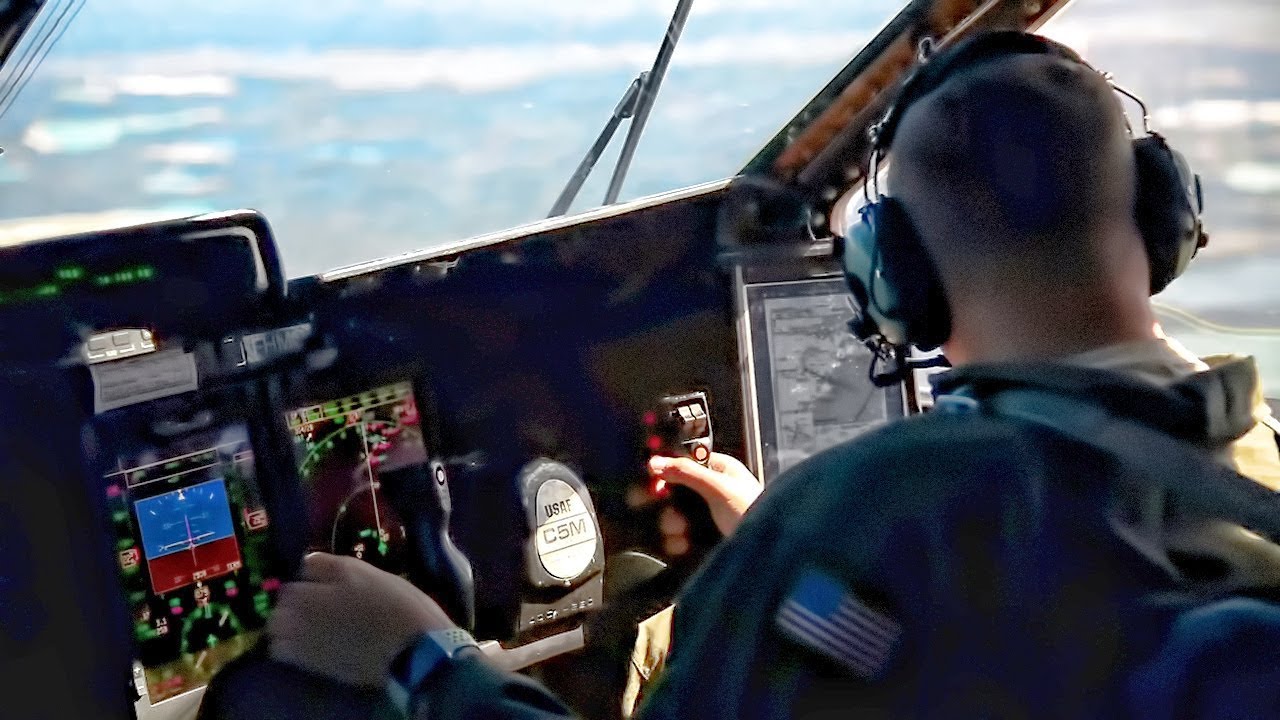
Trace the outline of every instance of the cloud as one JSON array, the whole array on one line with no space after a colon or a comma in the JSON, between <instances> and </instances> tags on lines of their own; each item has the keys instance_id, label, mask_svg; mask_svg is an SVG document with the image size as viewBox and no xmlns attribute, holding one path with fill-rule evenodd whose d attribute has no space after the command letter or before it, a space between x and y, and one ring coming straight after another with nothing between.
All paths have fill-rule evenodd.
<instances>
[{"instance_id":1,"label":"cloud","mask_svg":"<svg viewBox=\"0 0 1280 720\"><path fill-rule=\"evenodd\" d=\"M1252 194L1280 194L1280 164L1274 163L1258 163L1250 162L1231 165L1225 173L1224 181L1229 187L1240 192Z\"/></svg>"},{"instance_id":2,"label":"cloud","mask_svg":"<svg viewBox=\"0 0 1280 720\"><path fill-rule=\"evenodd\" d=\"M147 160L182 165L227 165L234 161L236 154L236 144L232 140L225 139L205 142L192 141L154 144L143 147L142 157Z\"/></svg>"},{"instance_id":3,"label":"cloud","mask_svg":"<svg viewBox=\"0 0 1280 720\"><path fill-rule=\"evenodd\" d=\"M1240 99L1219 98L1196 100L1185 104L1157 108L1152 113L1152 120L1156 127L1167 129L1184 127L1202 130L1234 130L1254 125L1280 127L1280 101L1275 100L1255 101Z\"/></svg>"},{"instance_id":4,"label":"cloud","mask_svg":"<svg viewBox=\"0 0 1280 720\"><path fill-rule=\"evenodd\" d=\"M1229 9L1218 3L1207 3L1190 7L1136 8L1112 5L1117 9L1076 4L1048 23L1039 31L1086 54L1090 43L1122 43L1209 44L1240 48L1276 50L1276 33L1280 31L1280 12L1271 0L1264 3L1233 3Z\"/></svg>"},{"instance_id":5,"label":"cloud","mask_svg":"<svg viewBox=\"0 0 1280 720\"><path fill-rule=\"evenodd\" d=\"M52 60L46 70L59 77L89 77L120 73L147 78L147 88L180 88L184 78L204 78L203 85L234 88L233 78L255 78L323 81L342 91L405 91L438 86L465 92L487 92L510 89L553 77L616 72L638 72L651 64L655 50L651 42L607 44L567 43L549 44L497 45L413 50L363 49L317 51L255 52L226 48L209 48L193 51ZM768 65L804 66L825 65L853 56L869 37L866 32L832 32L819 35L770 31L754 33L726 34L679 46L672 67Z\"/></svg>"},{"instance_id":6,"label":"cloud","mask_svg":"<svg viewBox=\"0 0 1280 720\"><path fill-rule=\"evenodd\" d=\"M39 120L29 125L23 136L23 144L42 154L91 152L111 147L127 137L152 134L219 123L225 120L225 111L216 107L197 107L166 113L132 114L115 117Z\"/></svg>"}]
</instances>

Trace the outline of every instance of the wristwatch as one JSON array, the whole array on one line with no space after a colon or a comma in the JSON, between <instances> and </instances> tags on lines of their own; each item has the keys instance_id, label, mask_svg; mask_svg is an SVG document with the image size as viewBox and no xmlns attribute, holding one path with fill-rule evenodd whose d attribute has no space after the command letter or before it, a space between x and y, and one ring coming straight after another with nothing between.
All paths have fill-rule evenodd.
<instances>
[{"instance_id":1,"label":"wristwatch","mask_svg":"<svg viewBox=\"0 0 1280 720\"><path fill-rule=\"evenodd\" d=\"M431 631L420 635L395 657L389 669L388 693L393 703L405 718L412 717L416 699L421 689L432 676L449 661L467 648L479 649L475 640L468 632L459 628L451 628L442 630Z\"/></svg>"}]
</instances>

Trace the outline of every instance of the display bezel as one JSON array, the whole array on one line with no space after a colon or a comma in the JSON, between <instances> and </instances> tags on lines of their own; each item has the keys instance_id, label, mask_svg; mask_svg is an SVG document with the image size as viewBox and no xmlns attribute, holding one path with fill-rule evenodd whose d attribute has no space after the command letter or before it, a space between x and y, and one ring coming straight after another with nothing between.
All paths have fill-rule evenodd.
<instances>
[{"instance_id":1,"label":"display bezel","mask_svg":"<svg viewBox=\"0 0 1280 720\"><path fill-rule=\"evenodd\" d=\"M315 423L335 421L336 434L345 434L351 426L350 413L360 410L383 409L406 398L413 402L413 434L417 447L408 447L411 457L405 466L428 466L432 445L414 380L408 377L388 382L379 382L354 392L346 392L297 405L290 405L281 414L295 473L309 514L315 512L316 499L309 488L310 482L304 467L306 456L300 456L299 431L309 431ZM335 553L339 526L335 516L325 528L317 524L315 518L308 518L308 549ZM409 541L405 527L401 525L400 534L388 530L393 537L376 537L378 547L387 542L400 542L406 547ZM370 498L376 510L381 502L377 495L378 481L371 484ZM346 495L334 512L344 512L354 496ZM366 426L361 421L361 441L367 445ZM326 527L329 531L329 543L323 543ZM377 471L367 464L366 471L372 475ZM333 514L322 508L322 515Z\"/></svg>"},{"instance_id":2,"label":"display bezel","mask_svg":"<svg viewBox=\"0 0 1280 720\"><path fill-rule=\"evenodd\" d=\"M134 663L141 669L145 699L151 706L205 688L217 670L257 645L277 592L290 567L277 540L277 520L288 526L290 518L275 515L280 503L274 488L267 488L261 466L260 431L246 411L248 402L244 391L236 389L185 398L169 398L100 414L92 422L96 453L101 459L98 488L106 505L116 575L132 631ZM152 510L157 498L204 485L219 480L231 526L230 544L234 546L234 557L201 575L181 582L156 583L139 512ZM190 638L204 620L218 628L213 644L205 637L197 650ZM188 427L169 436L156 430L171 425L179 417Z\"/></svg>"},{"instance_id":3,"label":"display bezel","mask_svg":"<svg viewBox=\"0 0 1280 720\"><path fill-rule=\"evenodd\" d=\"M768 484L783 472L778 454L779 434L776 411L777 404L774 377L774 354L770 345L768 300L814 297L848 298L849 292L843 277L834 276L752 283L744 282L740 272L735 279L739 315L740 355L743 370L744 420L746 427L751 468ZM874 392L883 393L885 422L904 416L906 407L902 385L898 384ZM854 314L850 305L849 318Z\"/></svg>"}]
</instances>

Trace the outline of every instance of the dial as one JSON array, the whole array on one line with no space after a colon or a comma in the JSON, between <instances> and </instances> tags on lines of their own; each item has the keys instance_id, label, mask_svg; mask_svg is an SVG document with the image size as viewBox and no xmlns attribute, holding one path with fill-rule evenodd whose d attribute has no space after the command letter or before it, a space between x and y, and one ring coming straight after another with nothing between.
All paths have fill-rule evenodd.
<instances>
[{"instance_id":1,"label":"dial","mask_svg":"<svg viewBox=\"0 0 1280 720\"><path fill-rule=\"evenodd\" d=\"M216 647L220 644L240 635L242 630L240 621L231 607L224 603L207 601L207 594L204 604L198 604L195 610L187 614L182 626L182 640L181 649L183 653L196 654ZM200 588L196 588L197 603L200 603Z\"/></svg>"},{"instance_id":2,"label":"dial","mask_svg":"<svg viewBox=\"0 0 1280 720\"><path fill-rule=\"evenodd\" d=\"M377 493L378 485L376 481L368 487L358 489L339 507L332 524L330 551L336 554L350 555L391 573L398 574L405 572L406 530L400 518L382 496Z\"/></svg>"}]
</instances>

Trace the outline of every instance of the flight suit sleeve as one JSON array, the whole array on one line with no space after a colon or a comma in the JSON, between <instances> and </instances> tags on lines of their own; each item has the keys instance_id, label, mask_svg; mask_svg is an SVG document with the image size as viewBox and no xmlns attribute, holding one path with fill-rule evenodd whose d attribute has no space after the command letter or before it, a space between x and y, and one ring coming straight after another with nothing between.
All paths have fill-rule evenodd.
<instances>
[{"instance_id":1,"label":"flight suit sleeve","mask_svg":"<svg viewBox=\"0 0 1280 720\"><path fill-rule=\"evenodd\" d=\"M1176 621L1160 651L1128 679L1130 717L1136 720L1165 720L1188 717L1210 720L1251 717L1270 717L1280 705L1280 611L1275 604L1253 598L1235 597L1213 603L1185 614ZM1240 658L1248 658L1247 668Z\"/></svg>"},{"instance_id":2,"label":"flight suit sleeve","mask_svg":"<svg viewBox=\"0 0 1280 720\"><path fill-rule=\"evenodd\" d=\"M672 649L665 668L639 710L640 720L674 720L678 718L771 720L796 717L845 717L882 705L879 685L839 662L863 650L858 639L842 635L831 624L820 620L815 633L788 633L787 616L790 609L826 611L795 590L807 578L820 578L830 589L828 609L864 599L868 608L886 609L874 591L879 588L872 560L861 550L882 547L881 537L887 530L861 520L862 513L832 499L849 495L838 480L843 472L857 476L860 469L841 453L779 479L752 509L734 535L718 548L675 604ZM923 562L907 548L898 549L896 566L919 582ZM892 657L876 657L873 670L888 669ZM929 595L921 589L909 593L922 600ZM884 650L892 650L892 638L886 637Z\"/></svg>"},{"instance_id":3,"label":"flight suit sleeve","mask_svg":"<svg viewBox=\"0 0 1280 720\"><path fill-rule=\"evenodd\" d=\"M1273 415L1263 395L1262 387L1259 383L1254 389L1252 400L1255 423L1251 429L1231 444L1231 458L1234 469L1271 490L1280 491L1280 449L1276 440L1280 435L1280 424ZM1239 358L1234 355L1211 355L1201 359L1208 367L1213 368Z\"/></svg>"},{"instance_id":4,"label":"flight suit sleeve","mask_svg":"<svg viewBox=\"0 0 1280 720\"><path fill-rule=\"evenodd\" d=\"M548 691L530 678L495 668L476 652L456 660L430 679L422 691L414 716L415 720L570 720L576 716Z\"/></svg>"}]
</instances>

